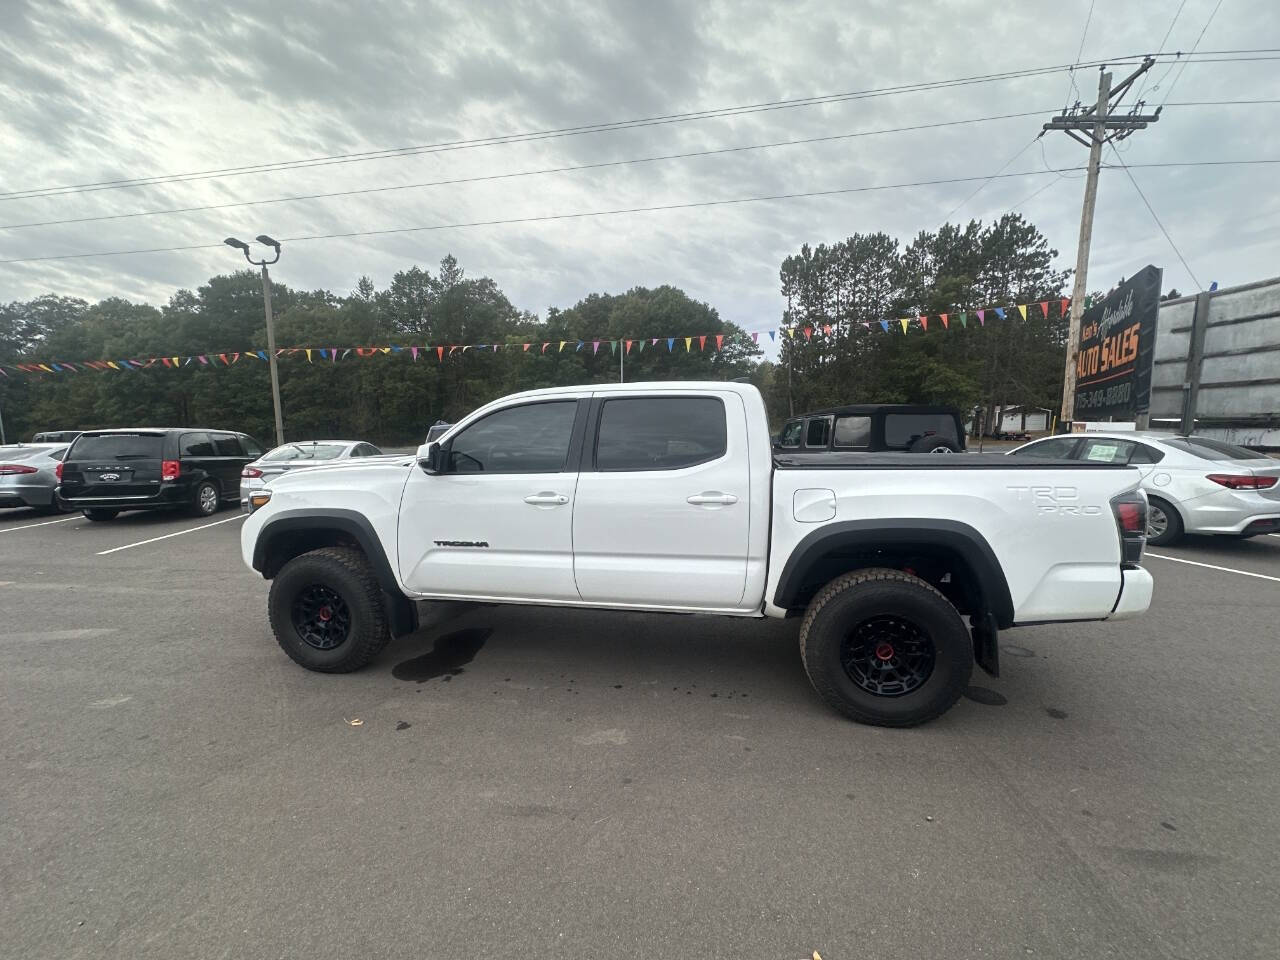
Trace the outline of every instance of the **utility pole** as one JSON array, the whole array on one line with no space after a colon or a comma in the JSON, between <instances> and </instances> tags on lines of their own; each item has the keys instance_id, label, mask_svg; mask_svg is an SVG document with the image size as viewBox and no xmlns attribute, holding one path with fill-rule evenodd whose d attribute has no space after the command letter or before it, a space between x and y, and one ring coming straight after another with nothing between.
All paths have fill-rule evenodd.
<instances>
[{"instance_id":1,"label":"utility pole","mask_svg":"<svg viewBox=\"0 0 1280 960\"><path fill-rule=\"evenodd\" d=\"M258 242L275 249L275 257L271 260L255 260L251 258L249 245L232 237L224 239L225 244L242 251L247 261L252 265L260 267L262 280L268 347L268 358L274 413L275 434L277 447L284 445L281 403L273 319L270 278L267 266L276 263L280 257L280 243L265 234L256 238Z\"/></svg>"},{"instance_id":2,"label":"utility pole","mask_svg":"<svg viewBox=\"0 0 1280 960\"><path fill-rule=\"evenodd\" d=\"M625 357L627 344L626 340L620 338L618 344L620 360L620 383L625 383Z\"/></svg>"},{"instance_id":3,"label":"utility pole","mask_svg":"<svg viewBox=\"0 0 1280 960\"><path fill-rule=\"evenodd\" d=\"M1155 59L1147 56L1140 67L1115 87L1111 86L1112 75L1101 67L1097 101L1094 107L1082 108L1079 102L1044 124L1041 136L1048 130L1062 130L1073 139L1090 149L1082 212L1072 298L1070 305L1069 326L1060 424L1066 426L1073 420L1078 351L1084 302L1087 292L1087 271L1096 202L1102 146L1109 141L1121 140L1159 120L1160 109L1150 115L1140 113L1145 101L1138 101L1128 114L1117 114L1116 107L1135 80L1154 65Z\"/></svg>"}]
</instances>

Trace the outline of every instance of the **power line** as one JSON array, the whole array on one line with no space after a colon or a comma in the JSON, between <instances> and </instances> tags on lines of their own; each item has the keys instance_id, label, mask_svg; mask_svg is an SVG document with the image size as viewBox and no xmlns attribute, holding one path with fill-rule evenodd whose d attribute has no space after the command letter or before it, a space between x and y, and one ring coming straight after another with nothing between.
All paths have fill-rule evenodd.
<instances>
[{"instance_id":1,"label":"power line","mask_svg":"<svg viewBox=\"0 0 1280 960\"><path fill-rule=\"evenodd\" d=\"M1188 58L1194 55L1199 44L1216 15L1222 4L1223 0L1218 0L1192 46L1191 50L1188 54ZM1165 102L1170 97L1176 85L1185 71L1186 67L1185 61L1165 94ZM1163 101L1161 105L1163 107Z\"/></svg>"},{"instance_id":2,"label":"power line","mask_svg":"<svg viewBox=\"0 0 1280 960\"><path fill-rule=\"evenodd\" d=\"M505 173L329 192L184 207L0 225L0 230L13 230L39 227L136 218L271 204L342 197L517 178L559 173L574 172L672 160L696 158L783 147L837 141L856 138L1034 116L1045 112L1041 110L984 117L945 121L886 129L712 149Z\"/></svg>"},{"instance_id":3,"label":"power line","mask_svg":"<svg viewBox=\"0 0 1280 960\"><path fill-rule=\"evenodd\" d=\"M1064 71L1069 65L1056 65L936 81L931 81L836 94L830 94L634 119L412 146L173 174L28 188L0 193L0 201L27 199L241 176L492 146L497 146L703 120L725 118L801 107L816 106L1039 76ZM1198 63L1235 62L1279 59L1280 48L1260 48L1252 50L1224 51L1202 51ZM1136 62L1132 56L1072 65L1076 68ZM1240 54L1270 54L1258 57L1245 57ZM1225 59L1208 59L1212 55L1220 55ZM1171 56L1160 52L1156 57Z\"/></svg>"},{"instance_id":4,"label":"power line","mask_svg":"<svg viewBox=\"0 0 1280 960\"><path fill-rule=\"evenodd\" d=\"M1181 0L1165 34L1158 46L1159 49L1163 49L1165 44L1168 40L1186 4L1187 0ZM1141 83L1134 97L1135 101L1139 101L1149 79L1149 75L1144 75ZM1171 63L1170 70L1176 61L1176 60ZM1158 83L1155 89L1158 89L1159 85ZM1164 77L1160 78L1163 82Z\"/></svg>"},{"instance_id":5,"label":"power line","mask_svg":"<svg viewBox=\"0 0 1280 960\"><path fill-rule=\"evenodd\" d=\"M994 174L984 180L966 197L942 218L943 223L949 222L953 215L965 206L1017 159L1038 140L1039 134L1012 155L1005 162Z\"/></svg>"},{"instance_id":6,"label":"power line","mask_svg":"<svg viewBox=\"0 0 1280 960\"><path fill-rule=\"evenodd\" d=\"M1079 91L1075 81L1075 71L1082 56L1084 46L1094 10L1096 0L1091 0L1081 36L1076 58L1075 59L1075 64L1069 72L1069 86L1067 95L1069 98L1073 90L1079 98Z\"/></svg>"},{"instance_id":7,"label":"power line","mask_svg":"<svg viewBox=\"0 0 1280 960\"><path fill-rule=\"evenodd\" d=\"M1120 165L1125 171L1129 179L1170 246L1174 251L1186 271L1198 289L1203 289L1201 285L1177 246L1151 205L1147 198L1118 151L1117 152L1112 144L1112 151Z\"/></svg>"},{"instance_id":8,"label":"power line","mask_svg":"<svg viewBox=\"0 0 1280 960\"><path fill-rule=\"evenodd\" d=\"M478 221L309 235L281 238L281 242L302 242L327 239L342 239L489 226L512 225L639 213L656 212L841 195L909 188L967 183L994 178L987 176L946 178L889 184L691 202ZM15 258L0 260L0 264L26 263L220 248L221 242L168 247ZM1039 171L997 174L1005 178L1045 175Z\"/></svg>"}]
</instances>

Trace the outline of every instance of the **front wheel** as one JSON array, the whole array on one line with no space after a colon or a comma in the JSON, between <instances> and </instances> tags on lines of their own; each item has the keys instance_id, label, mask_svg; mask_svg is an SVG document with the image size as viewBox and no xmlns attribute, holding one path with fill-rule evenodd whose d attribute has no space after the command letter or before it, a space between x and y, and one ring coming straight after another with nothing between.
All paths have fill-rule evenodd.
<instances>
[{"instance_id":1,"label":"front wheel","mask_svg":"<svg viewBox=\"0 0 1280 960\"><path fill-rule=\"evenodd\" d=\"M800 630L801 656L811 683L829 707L856 721L879 726L910 727L942 715L958 700L969 681L974 663L971 637L958 612L942 594L921 579L891 568L871 568L840 576L825 587L812 599Z\"/></svg>"},{"instance_id":2,"label":"front wheel","mask_svg":"<svg viewBox=\"0 0 1280 960\"><path fill-rule=\"evenodd\" d=\"M1155 546L1164 546L1174 543L1182 537L1184 530L1182 522L1175 508L1160 498L1149 497L1147 525L1147 544Z\"/></svg>"},{"instance_id":3,"label":"front wheel","mask_svg":"<svg viewBox=\"0 0 1280 960\"><path fill-rule=\"evenodd\" d=\"M276 639L287 655L300 665L316 672L341 673L353 671L369 663L390 639L381 590L363 553L351 548L326 547L305 553L287 562L272 582L268 604L270 621Z\"/></svg>"}]
</instances>

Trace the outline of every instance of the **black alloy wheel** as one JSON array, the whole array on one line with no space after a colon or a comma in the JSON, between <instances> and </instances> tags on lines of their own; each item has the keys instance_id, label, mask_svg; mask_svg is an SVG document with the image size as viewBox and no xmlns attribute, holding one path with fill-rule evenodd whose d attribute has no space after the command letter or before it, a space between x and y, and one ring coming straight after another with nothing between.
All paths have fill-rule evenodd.
<instances>
[{"instance_id":1,"label":"black alloy wheel","mask_svg":"<svg viewBox=\"0 0 1280 960\"><path fill-rule=\"evenodd\" d=\"M918 624L898 615L881 615L868 618L855 625L841 645L840 660L847 676L860 689L879 697L896 697L913 692L924 684L932 673L936 656L932 639Z\"/></svg>"},{"instance_id":2,"label":"black alloy wheel","mask_svg":"<svg viewBox=\"0 0 1280 960\"><path fill-rule=\"evenodd\" d=\"M298 591L291 608L291 620L298 637L309 646L319 650L332 650L346 641L351 630L351 612L345 600L332 588L318 584L310 584Z\"/></svg>"}]
</instances>

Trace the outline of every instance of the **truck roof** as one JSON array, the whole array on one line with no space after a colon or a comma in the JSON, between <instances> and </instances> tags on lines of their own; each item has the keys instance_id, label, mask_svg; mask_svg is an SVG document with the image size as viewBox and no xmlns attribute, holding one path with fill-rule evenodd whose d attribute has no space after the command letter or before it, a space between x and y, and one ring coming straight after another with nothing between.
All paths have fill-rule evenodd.
<instances>
[{"instance_id":1,"label":"truck roof","mask_svg":"<svg viewBox=\"0 0 1280 960\"><path fill-rule=\"evenodd\" d=\"M526 399L576 394L594 390L607 390L611 392L625 392L648 393L667 391L728 391L746 395L758 395L759 391L753 384L730 381L678 381L667 381L583 384L557 387L543 388L507 395L499 399L505 404L513 399Z\"/></svg>"}]
</instances>

